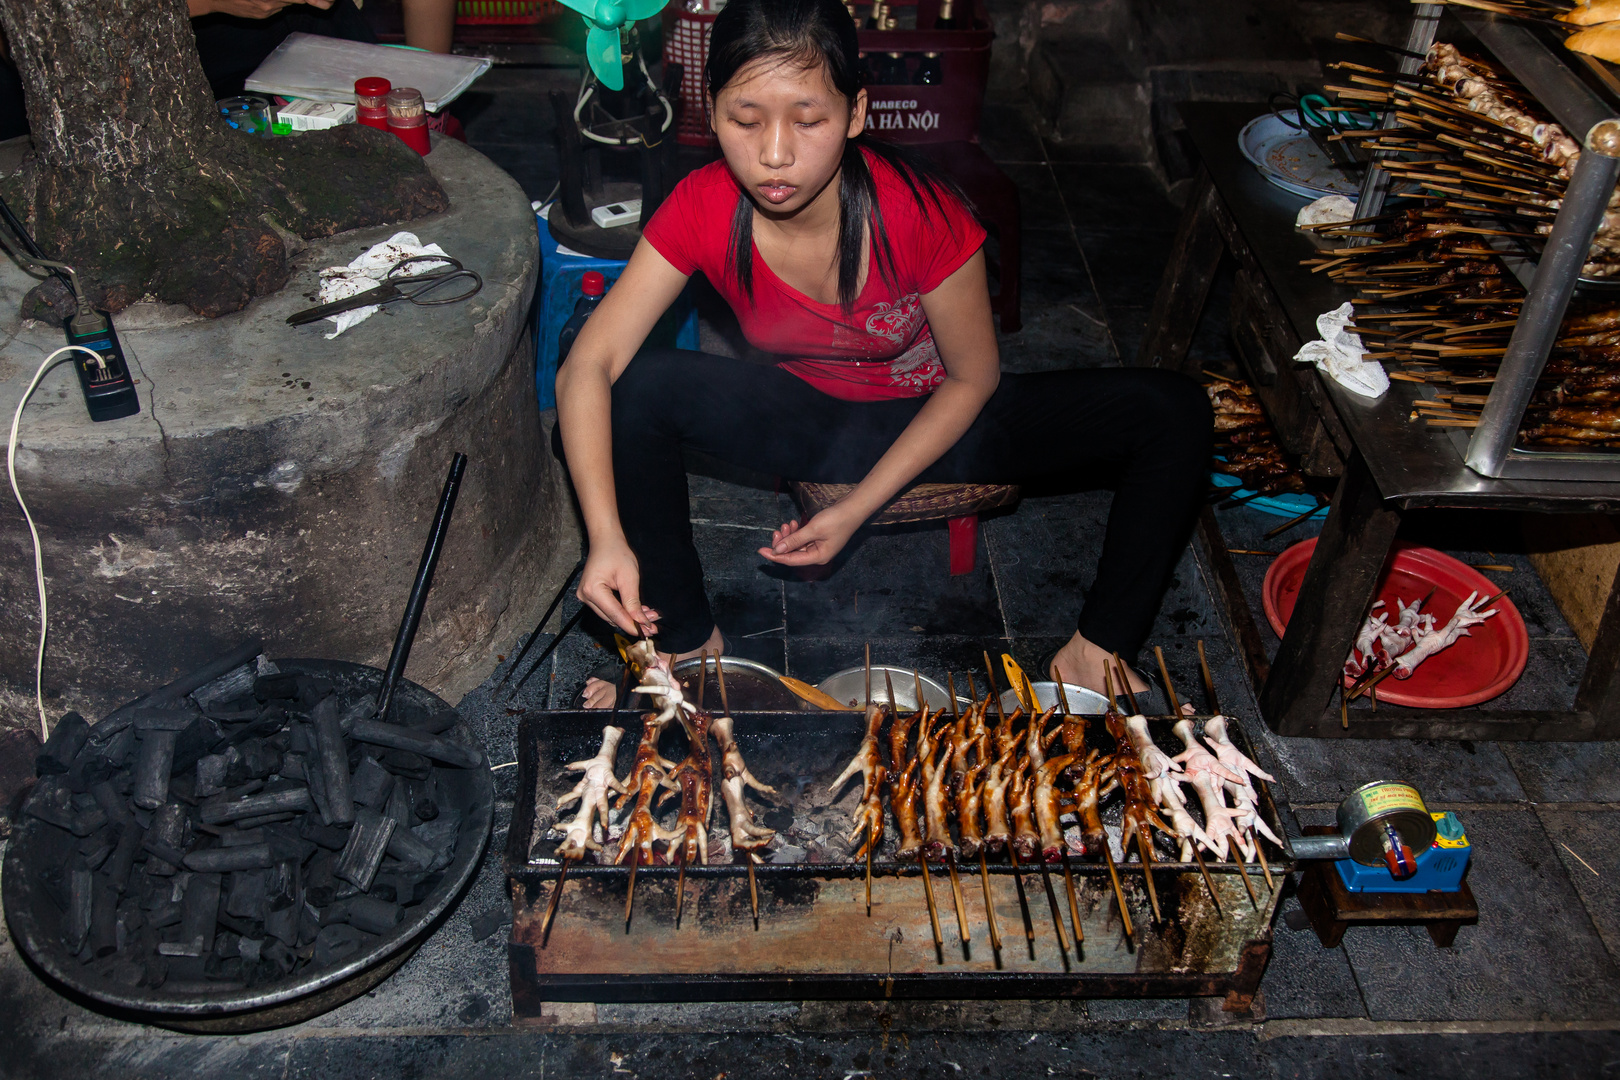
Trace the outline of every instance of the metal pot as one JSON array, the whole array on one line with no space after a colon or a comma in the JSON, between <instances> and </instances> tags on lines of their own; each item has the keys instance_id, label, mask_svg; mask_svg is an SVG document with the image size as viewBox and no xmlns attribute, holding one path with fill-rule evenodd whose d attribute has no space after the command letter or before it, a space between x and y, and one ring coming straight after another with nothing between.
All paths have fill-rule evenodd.
<instances>
[{"instance_id":1,"label":"metal pot","mask_svg":"<svg viewBox=\"0 0 1620 1080\"><path fill-rule=\"evenodd\" d=\"M807 709L808 705L782 685L780 673L762 663L736 656L720 657L726 680L727 701L733 711L789 711ZM677 662L670 671L681 684L687 700L696 702L698 673L703 660L700 656ZM715 666L715 657L708 660L707 676L703 693L705 708L715 712L722 706Z\"/></svg>"},{"instance_id":2,"label":"metal pot","mask_svg":"<svg viewBox=\"0 0 1620 1080\"><path fill-rule=\"evenodd\" d=\"M66 952L58 931L62 916L35 877L40 866L61 853L45 850L44 824L24 815L14 828L4 862L3 905L14 938L27 957L53 980L111 1012L139 1022L200 1033L242 1033L299 1022L321 1014L371 989L405 962L470 881L491 831L494 781L488 768L460 769L443 768L437 778L440 791L463 816L454 857L437 886L392 931L341 964L249 989L202 994L178 994L132 988L110 981ZM333 681L344 704L376 694L384 673L374 668L342 661L295 659L276 661L282 672L318 675ZM434 711L451 709L448 704L421 686L402 679L394 700ZM463 720L443 734L476 747L480 741Z\"/></svg>"},{"instance_id":3,"label":"metal pot","mask_svg":"<svg viewBox=\"0 0 1620 1080\"><path fill-rule=\"evenodd\" d=\"M1065 688L1066 706L1067 710L1075 713L1100 715L1108 711L1108 702L1104 695L1077 684L1063 684ZM1043 681L1030 684L1041 711L1059 706L1057 682ZM1000 699L1001 708L1009 713L1021 704L1016 693L1010 689L1003 692Z\"/></svg>"},{"instance_id":4,"label":"metal pot","mask_svg":"<svg viewBox=\"0 0 1620 1080\"><path fill-rule=\"evenodd\" d=\"M871 699L875 704L889 701L885 673L893 683L896 708L914 711L918 706L915 687L917 677L913 669L874 664L871 668ZM823 680L817 688L842 703L859 707L864 706L866 694L866 668L862 666L840 671ZM925 702L930 709L947 708L951 703L947 689L930 677L920 677Z\"/></svg>"}]
</instances>

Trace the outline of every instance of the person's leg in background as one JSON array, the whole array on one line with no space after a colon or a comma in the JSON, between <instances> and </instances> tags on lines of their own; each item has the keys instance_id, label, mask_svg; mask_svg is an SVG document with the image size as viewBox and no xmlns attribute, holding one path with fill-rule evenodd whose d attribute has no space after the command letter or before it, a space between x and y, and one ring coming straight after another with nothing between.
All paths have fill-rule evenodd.
<instances>
[{"instance_id":1,"label":"person's leg in background","mask_svg":"<svg viewBox=\"0 0 1620 1080\"><path fill-rule=\"evenodd\" d=\"M405 43L409 46L439 53L450 53L453 41L456 9L456 0L401 0L404 22Z\"/></svg>"}]
</instances>

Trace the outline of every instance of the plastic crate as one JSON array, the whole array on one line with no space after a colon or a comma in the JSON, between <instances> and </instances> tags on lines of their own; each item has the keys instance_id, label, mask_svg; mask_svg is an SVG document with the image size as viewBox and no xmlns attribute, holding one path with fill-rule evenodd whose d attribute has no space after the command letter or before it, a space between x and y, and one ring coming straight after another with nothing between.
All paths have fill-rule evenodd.
<instances>
[{"instance_id":1,"label":"plastic crate","mask_svg":"<svg viewBox=\"0 0 1620 1080\"><path fill-rule=\"evenodd\" d=\"M531 25L539 22L546 16L562 10L562 5L555 0L457 0L455 21L459 25Z\"/></svg>"},{"instance_id":2,"label":"plastic crate","mask_svg":"<svg viewBox=\"0 0 1620 1080\"><path fill-rule=\"evenodd\" d=\"M677 111L676 138L678 145L714 147L717 143L709 124L704 73L710 35L716 15L679 10L666 26L664 49L665 62L682 64L683 72L679 90L679 106Z\"/></svg>"}]
</instances>

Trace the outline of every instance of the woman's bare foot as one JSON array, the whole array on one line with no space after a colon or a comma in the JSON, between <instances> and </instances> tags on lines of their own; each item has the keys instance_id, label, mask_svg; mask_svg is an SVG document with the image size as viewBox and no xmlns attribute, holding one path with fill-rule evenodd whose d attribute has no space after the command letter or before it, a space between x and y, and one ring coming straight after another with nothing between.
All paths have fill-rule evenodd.
<instances>
[{"instance_id":1,"label":"woman's bare foot","mask_svg":"<svg viewBox=\"0 0 1620 1080\"><path fill-rule=\"evenodd\" d=\"M1101 694L1105 688L1105 677L1111 667L1112 655L1077 633L1054 655L1051 671L1046 674L1055 680L1082 686ZM1148 684L1126 664L1126 671L1132 693L1142 693L1149 689ZM1122 689L1115 684L1114 689L1117 694Z\"/></svg>"},{"instance_id":2,"label":"woman's bare foot","mask_svg":"<svg viewBox=\"0 0 1620 1080\"><path fill-rule=\"evenodd\" d=\"M583 707L587 709L608 709L613 706L617 687L612 683L592 677L588 679L583 693ZM674 654L660 653L659 655L672 665L686 659L697 656L705 651L718 656L723 648L723 639L718 627L714 627L708 639L697 648L689 651Z\"/></svg>"}]
</instances>

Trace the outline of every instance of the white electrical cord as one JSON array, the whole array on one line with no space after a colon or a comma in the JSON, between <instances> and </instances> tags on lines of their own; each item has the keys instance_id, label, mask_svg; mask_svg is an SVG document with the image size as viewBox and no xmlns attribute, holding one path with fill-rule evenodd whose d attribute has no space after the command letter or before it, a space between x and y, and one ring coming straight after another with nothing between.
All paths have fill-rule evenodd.
<instances>
[{"instance_id":1,"label":"white electrical cord","mask_svg":"<svg viewBox=\"0 0 1620 1080\"><path fill-rule=\"evenodd\" d=\"M46 374L59 363L67 361L65 355L76 351L87 354L98 364L103 363L102 357L88 348L69 344L53 352L45 359L21 397L16 410L10 432L7 457L8 473L12 491L25 516L32 539L41 624L36 662L36 701L39 713L42 742L49 739L49 728L43 704L42 687L42 673L47 633L47 598L40 539L35 524L18 487L15 469L15 457L20 423L24 408Z\"/></svg>"}]
</instances>

